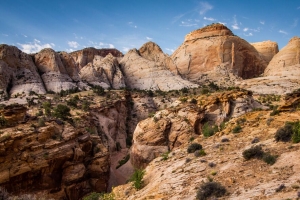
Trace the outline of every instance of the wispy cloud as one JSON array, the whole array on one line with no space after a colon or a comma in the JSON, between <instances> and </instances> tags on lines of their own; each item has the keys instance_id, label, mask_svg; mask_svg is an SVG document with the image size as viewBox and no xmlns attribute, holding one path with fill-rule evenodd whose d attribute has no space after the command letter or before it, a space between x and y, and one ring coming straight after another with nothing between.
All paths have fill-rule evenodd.
<instances>
[{"instance_id":1,"label":"wispy cloud","mask_svg":"<svg viewBox=\"0 0 300 200\"><path fill-rule=\"evenodd\" d=\"M127 52L131 49L127 47L123 47L122 50L125 54Z\"/></svg>"},{"instance_id":2,"label":"wispy cloud","mask_svg":"<svg viewBox=\"0 0 300 200\"><path fill-rule=\"evenodd\" d=\"M236 30L240 29L236 18L236 15L234 15L233 19L233 23L231 27L235 30Z\"/></svg>"},{"instance_id":3,"label":"wispy cloud","mask_svg":"<svg viewBox=\"0 0 300 200\"><path fill-rule=\"evenodd\" d=\"M300 9L300 5L299 7L296 9Z\"/></svg>"},{"instance_id":4,"label":"wispy cloud","mask_svg":"<svg viewBox=\"0 0 300 200\"><path fill-rule=\"evenodd\" d=\"M2 34L2 36L8 37L8 34Z\"/></svg>"},{"instance_id":5,"label":"wispy cloud","mask_svg":"<svg viewBox=\"0 0 300 200\"><path fill-rule=\"evenodd\" d=\"M147 40L152 40L154 38L146 37Z\"/></svg>"},{"instance_id":6,"label":"wispy cloud","mask_svg":"<svg viewBox=\"0 0 300 200\"><path fill-rule=\"evenodd\" d=\"M186 14L181 14L177 16L174 17L172 21L172 25L173 24L179 20L187 14L185 13Z\"/></svg>"},{"instance_id":7,"label":"wispy cloud","mask_svg":"<svg viewBox=\"0 0 300 200\"><path fill-rule=\"evenodd\" d=\"M192 19L189 19L185 21L181 21L181 24L178 26L189 27L194 26L198 26L198 25L197 21Z\"/></svg>"},{"instance_id":8,"label":"wispy cloud","mask_svg":"<svg viewBox=\"0 0 300 200\"><path fill-rule=\"evenodd\" d=\"M224 25L226 25L228 23L222 22L217 22Z\"/></svg>"},{"instance_id":9,"label":"wispy cloud","mask_svg":"<svg viewBox=\"0 0 300 200\"><path fill-rule=\"evenodd\" d=\"M244 33L245 36L253 36L253 34L251 33L247 33L249 34Z\"/></svg>"},{"instance_id":10,"label":"wispy cloud","mask_svg":"<svg viewBox=\"0 0 300 200\"><path fill-rule=\"evenodd\" d=\"M75 48L77 48L81 45L77 44L79 43L75 41L68 41L68 43L69 47L77 49Z\"/></svg>"},{"instance_id":11,"label":"wispy cloud","mask_svg":"<svg viewBox=\"0 0 300 200\"><path fill-rule=\"evenodd\" d=\"M206 20L211 21L216 21L216 19L209 17L205 17L202 19Z\"/></svg>"},{"instance_id":12,"label":"wispy cloud","mask_svg":"<svg viewBox=\"0 0 300 200\"><path fill-rule=\"evenodd\" d=\"M246 28L243 29L244 32L246 32L250 29L246 27Z\"/></svg>"},{"instance_id":13,"label":"wispy cloud","mask_svg":"<svg viewBox=\"0 0 300 200\"><path fill-rule=\"evenodd\" d=\"M115 48L113 44L108 43L104 43L100 42L99 44L100 45L95 47L98 48L100 47L101 48Z\"/></svg>"},{"instance_id":14,"label":"wispy cloud","mask_svg":"<svg viewBox=\"0 0 300 200\"><path fill-rule=\"evenodd\" d=\"M26 38L27 38L27 35L21 34Z\"/></svg>"},{"instance_id":15,"label":"wispy cloud","mask_svg":"<svg viewBox=\"0 0 300 200\"><path fill-rule=\"evenodd\" d=\"M289 34L287 32L283 30L279 30L278 32L286 35Z\"/></svg>"},{"instance_id":16,"label":"wispy cloud","mask_svg":"<svg viewBox=\"0 0 300 200\"><path fill-rule=\"evenodd\" d=\"M34 53L38 52L43 49L46 48L52 48L56 45L52 43L50 43L42 44L40 40L34 39L34 41L26 44L17 43L21 50L26 53Z\"/></svg>"},{"instance_id":17,"label":"wispy cloud","mask_svg":"<svg viewBox=\"0 0 300 200\"><path fill-rule=\"evenodd\" d=\"M132 22L128 22L128 25L133 28L137 28L137 26Z\"/></svg>"},{"instance_id":18,"label":"wispy cloud","mask_svg":"<svg viewBox=\"0 0 300 200\"><path fill-rule=\"evenodd\" d=\"M259 23L263 25L265 24L265 21L260 21Z\"/></svg>"},{"instance_id":19,"label":"wispy cloud","mask_svg":"<svg viewBox=\"0 0 300 200\"><path fill-rule=\"evenodd\" d=\"M298 21L298 19L294 19L294 21L292 25L293 28L297 27Z\"/></svg>"},{"instance_id":20,"label":"wispy cloud","mask_svg":"<svg viewBox=\"0 0 300 200\"><path fill-rule=\"evenodd\" d=\"M172 53L175 51L174 49L166 48L165 47L166 50Z\"/></svg>"},{"instance_id":21,"label":"wispy cloud","mask_svg":"<svg viewBox=\"0 0 300 200\"><path fill-rule=\"evenodd\" d=\"M202 15L203 15L208 11L213 9L213 6L207 2L200 2L199 5L199 14Z\"/></svg>"}]
</instances>

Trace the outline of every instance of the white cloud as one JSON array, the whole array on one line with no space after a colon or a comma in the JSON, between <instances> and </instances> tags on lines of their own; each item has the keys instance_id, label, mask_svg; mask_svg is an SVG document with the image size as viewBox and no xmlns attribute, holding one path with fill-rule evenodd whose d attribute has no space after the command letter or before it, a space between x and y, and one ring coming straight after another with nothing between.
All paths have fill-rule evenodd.
<instances>
[{"instance_id":1,"label":"white cloud","mask_svg":"<svg viewBox=\"0 0 300 200\"><path fill-rule=\"evenodd\" d=\"M113 44L108 44L109 46L109 48L115 48Z\"/></svg>"},{"instance_id":2,"label":"white cloud","mask_svg":"<svg viewBox=\"0 0 300 200\"><path fill-rule=\"evenodd\" d=\"M66 49L66 52L69 52L67 53L72 52L76 50L69 48L71 49Z\"/></svg>"},{"instance_id":3,"label":"white cloud","mask_svg":"<svg viewBox=\"0 0 300 200\"><path fill-rule=\"evenodd\" d=\"M146 37L147 40L152 40L154 38Z\"/></svg>"},{"instance_id":4,"label":"white cloud","mask_svg":"<svg viewBox=\"0 0 300 200\"><path fill-rule=\"evenodd\" d=\"M253 36L253 34L252 33L246 34L244 33L245 36Z\"/></svg>"},{"instance_id":5,"label":"white cloud","mask_svg":"<svg viewBox=\"0 0 300 200\"><path fill-rule=\"evenodd\" d=\"M217 22L224 25L226 25L228 23L222 22Z\"/></svg>"},{"instance_id":6,"label":"white cloud","mask_svg":"<svg viewBox=\"0 0 300 200\"><path fill-rule=\"evenodd\" d=\"M201 15L205 14L206 12L213 9L213 6L206 2L200 2L200 6L199 13Z\"/></svg>"},{"instance_id":7,"label":"white cloud","mask_svg":"<svg viewBox=\"0 0 300 200\"><path fill-rule=\"evenodd\" d=\"M2 34L2 36L8 37L8 35L6 34Z\"/></svg>"},{"instance_id":8,"label":"white cloud","mask_svg":"<svg viewBox=\"0 0 300 200\"><path fill-rule=\"evenodd\" d=\"M199 24L195 23L194 23L189 20L187 21L181 21L181 22L180 26L189 27L193 26L197 26Z\"/></svg>"},{"instance_id":9,"label":"white cloud","mask_svg":"<svg viewBox=\"0 0 300 200\"><path fill-rule=\"evenodd\" d=\"M80 45L75 41L68 41L68 45L72 48L78 48Z\"/></svg>"},{"instance_id":10,"label":"white cloud","mask_svg":"<svg viewBox=\"0 0 300 200\"><path fill-rule=\"evenodd\" d=\"M128 25L133 28L137 28L137 26L133 24L135 23L131 22L128 22Z\"/></svg>"},{"instance_id":11,"label":"white cloud","mask_svg":"<svg viewBox=\"0 0 300 200\"><path fill-rule=\"evenodd\" d=\"M216 19L208 17L204 17L203 19L205 20L212 21L216 21Z\"/></svg>"},{"instance_id":12,"label":"white cloud","mask_svg":"<svg viewBox=\"0 0 300 200\"><path fill-rule=\"evenodd\" d=\"M297 27L298 21L298 19L294 19L294 23L292 25L293 28Z\"/></svg>"},{"instance_id":13,"label":"white cloud","mask_svg":"<svg viewBox=\"0 0 300 200\"><path fill-rule=\"evenodd\" d=\"M246 32L250 29L246 27L246 28L243 29L244 32Z\"/></svg>"},{"instance_id":14,"label":"white cloud","mask_svg":"<svg viewBox=\"0 0 300 200\"><path fill-rule=\"evenodd\" d=\"M265 21L260 21L260 24L264 25L265 23Z\"/></svg>"},{"instance_id":15,"label":"white cloud","mask_svg":"<svg viewBox=\"0 0 300 200\"><path fill-rule=\"evenodd\" d=\"M238 25L237 18L236 20L236 15L234 15L233 20L233 25L231 27L235 30L240 29Z\"/></svg>"},{"instance_id":16,"label":"white cloud","mask_svg":"<svg viewBox=\"0 0 300 200\"><path fill-rule=\"evenodd\" d=\"M167 48L165 48L166 50L171 52L172 53L176 50L168 48Z\"/></svg>"},{"instance_id":17,"label":"white cloud","mask_svg":"<svg viewBox=\"0 0 300 200\"><path fill-rule=\"evenodd\" d=\"M50 43L42 44L40 40L34 39L34 41L26 44L23 44L17 43L21 50L26 53L34 53L38 52L43 49L46 48L53 48L55 45L52 43L48 44Z\"/></svg>"},{"instance_id":18,"label":"white cloud","mask_svg":"<svg viewBox=\"0 0 300 200\"><path fill-rule=\"evenodd\" d=\"M278 32L286 35L289 34L287 32L283 30L279 30Z\"/></svg>"},{"instance_id":19,"label":"white cloud","mask_svg":"<svg viewBox=\"0 0 300 200\"><path fill-rule=\"evenodd\" d=\"M122 48L123 52L128 52L130 49L128 47L124 47Z\"/></svg>"},{"instance_id":20,"label":"white cloud","mask_svg":"<svg viewBox=\"0 0 300 200\"><path fill-rule=\"evenodd\" d=\"M27 38L27 35L21 34L26 38Z\"/></svg>"}]
</instances>

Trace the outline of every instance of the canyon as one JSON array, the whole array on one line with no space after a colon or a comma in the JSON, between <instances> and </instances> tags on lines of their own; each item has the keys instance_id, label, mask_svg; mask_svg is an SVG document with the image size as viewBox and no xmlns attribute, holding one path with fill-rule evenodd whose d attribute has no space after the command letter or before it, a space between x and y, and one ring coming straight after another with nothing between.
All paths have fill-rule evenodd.
<instances>
[{"instance_id":1,"label":"canyon","mask_svg":"<svg viewBox=\"0 0 300 200\"><path fill-rule=\"evenodd\" d=\"M227 192L223 199L247 199L251 198L270 199L295 198L300 184L298 178L299 143L274 141L274 135L287 121L296 122L300 116L299 110L300 62L300 37L293 37L285 47L279 50L276 42L266 41L251 44L234 34L223 24L212 24L187 34L182 44L169 57L155 42L147 42L138 49L131 49L125 55L116 49L102 49L88 48L70 53L44 49L34 54L27 54L15 47L4 44L0 45L0 185L11 195L31 194L49 199L81 199L93 192L100 193L110 192L114 199L194 199L201 184L213 180L222 183L226 188ZM264 151L277 155L275 164L270 165L258 159L248 160L243 159L243 151L255 145L261 146ZM136 188L128 181L137 168L145 171L141 188ZM205 151L205 155L198 157L186 151L192 143L200 143ZM233 132L237 126L241 127L238 133ZM214 132L206 135L207 127ZM285 185L282 190L276 191L280 185Z\"/></svg>"}]
</instances>

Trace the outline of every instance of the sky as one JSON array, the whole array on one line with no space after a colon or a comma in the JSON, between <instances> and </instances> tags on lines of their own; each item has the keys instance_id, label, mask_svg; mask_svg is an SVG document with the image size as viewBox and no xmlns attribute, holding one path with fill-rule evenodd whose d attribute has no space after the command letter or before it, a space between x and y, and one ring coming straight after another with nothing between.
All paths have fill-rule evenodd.
<instances>
[{"instance_id":1,"label":"sky","mask_svg":"<svg viewBox=\"0 0 300 200\"><path fill-rule=\"evenodd\" d=\"M300 37L300 0L213 0L209 1L195 0L71 0L0 0L0 44L6 44L16 46L21 50L27 53L35 53L44 48L51 48L57 51L64 51L71 52L88 47L103 48L115 48L124 53L133 48L139 49L145 42L152 41L159 45L164 52L170 55L183 43L185 35L192 31L213 23L223 23L236 35L251 43L269 40L277 42L280 49L284 47L292 37L296 36Z\"/></svg>"}]
</instances>

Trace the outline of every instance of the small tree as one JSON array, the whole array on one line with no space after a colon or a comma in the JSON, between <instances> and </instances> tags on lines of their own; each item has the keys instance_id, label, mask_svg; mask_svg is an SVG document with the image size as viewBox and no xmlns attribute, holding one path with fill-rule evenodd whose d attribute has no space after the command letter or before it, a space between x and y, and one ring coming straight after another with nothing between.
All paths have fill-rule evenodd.
<instances>
[{"instance_id":1,"label":"small tree","mask_svg":"<svg viewBox=\"0 0 300 200\"><path fill-rule=\"evenodd\" d=\"M142 180L145 173L145 171L141 169L135 169L135 170L131 177L130 176L130 181L132 181L134 185L134 187L138 190L142 188L143 181Z\"/></svg>"},{"instance_id":2,"label":"small tree","mask_svg":"<svg viewBox=\"0 0 300 200\"><path fill-rule=\"evenodd\" d=\"M59 103L55 109L54 107L54 112L53 114L54 116L63 120L69 119L67 118L72 115L70 113L70 108L68 106L60 104Z\"/></svg>"}]
</instances>

